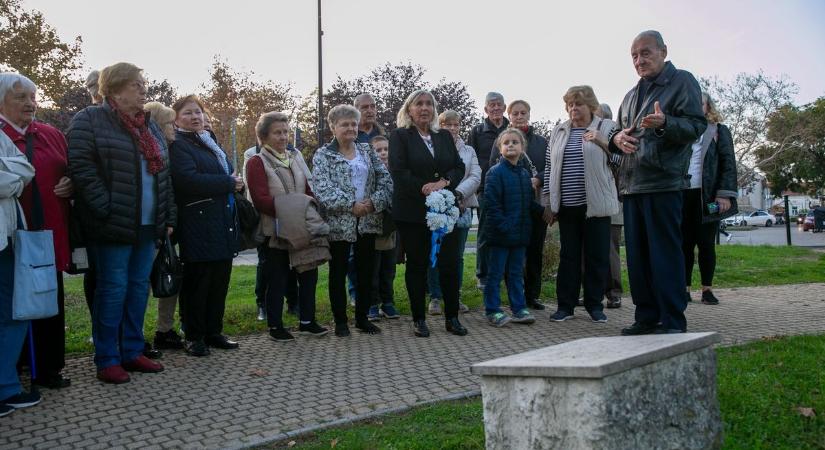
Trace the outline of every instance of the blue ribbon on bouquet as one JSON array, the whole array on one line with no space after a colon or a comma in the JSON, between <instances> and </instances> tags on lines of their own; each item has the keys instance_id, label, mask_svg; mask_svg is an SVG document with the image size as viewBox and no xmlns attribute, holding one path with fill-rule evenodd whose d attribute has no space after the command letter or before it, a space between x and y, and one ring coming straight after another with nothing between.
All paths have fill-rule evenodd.
<instances>
[{"instance_id":1,"label":"blue ribbon on bouquet","mask_svg":"<svg viewBox=\"0 0 825 450\"><path fill-rule=\"evenodd\" d=\"M448 231L447 227L445 226L431 232L431 246L430 257L431 267L435 268L437 261L438 254L444 237Z\"/></svg>"}]
</instances>

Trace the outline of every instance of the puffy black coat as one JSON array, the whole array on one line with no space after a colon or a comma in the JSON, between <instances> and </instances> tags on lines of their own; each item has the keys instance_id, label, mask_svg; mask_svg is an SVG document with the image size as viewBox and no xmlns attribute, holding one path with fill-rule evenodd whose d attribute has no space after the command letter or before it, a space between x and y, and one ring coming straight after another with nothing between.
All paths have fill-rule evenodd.
<instances>
[{"instance_id":1,"label":"puffy black coat","mask_svg":"<svg viewBox=\"0 0 825 450\"><path fill-rule=\"evenodd\" d=\"M637 108L639 89L641 82L627 93L619 109L617 127L611 134L609 141L610 152L622 153L613 140L614 135L624 128L636 127L634 134L640 141L636 152L624 156L621 170L623 180L621 194L629 194L679 191L688 187L689 181L687 172L691 154L691 145L700 137L707 127L707 122L703 112L700 86L691 73L678 69L668 61L663 69L649 87ZM640 123L645 116L653 113L657 100L666 116L666 122L663 129L657 130L640 128Z\"/></svg>"},{"instance_id":2,"label":"puffy black coat","mask_svg":"<svg viewBox=\"0 0 825 450\"><path fill-rule=\"evenodd\" d=\"M75 206L78 210L86 239L90 241L131 244L136 242L140 218L142 185L140 153L137 143L108 104L90 106L77 113L72 120L67 134L69 171L76 193ZM176 207L170 174L169 153L161 128L147 117L150 130L161 148L164 159L164 168L154 176L156 199L156 232L158 239L166 234L166 227L174 227L176 222Z\"/></svg>"},{"instance_id":3,"label":"puffy black coat","mask_svg":"<svg viewBox=\"0 0 825 450\"><path fill-rule=\"evenodd\" d=\"M177 131L175 140L171 146L172 174L179 214L176 236L180 246L181 260L196 262L217 261L234 258L239 248L239 237L237 213L230 203L230 197L234 192L234 178L225 172L215 155L196 133ZM232 172L232 166L227 157L227 162Z\"/></svg>"},{"instance_id":4,"label":"puffy black coat","mask_svg":"<svg viewBox=\"0 0 825 450\"><path fill-rule=\"evenodd\" d=\"M527 246L530 242L533 215L540 215L544 210L535 200L529 171L520 165L514 165L507 160L503 159L489 170L484 191L484 208L486 217L485 232L487 245L503 247L516 247Z\"/></svg>"}]
</instances>

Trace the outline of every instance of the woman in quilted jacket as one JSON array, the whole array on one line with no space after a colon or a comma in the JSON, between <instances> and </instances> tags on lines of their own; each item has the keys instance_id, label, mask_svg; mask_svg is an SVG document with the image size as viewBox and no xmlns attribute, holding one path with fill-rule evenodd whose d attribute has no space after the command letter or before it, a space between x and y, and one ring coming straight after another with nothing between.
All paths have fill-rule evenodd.
<instances>
[{"instance_id":1,"label":"woman in quilted jacket","mask_svg":"<svg viewBox=\"0 0 825 450\"><path fill-rule=\"evenodd\" d=\"M360 113L356 108L348 105L337 105L328 112L328 122L335 138L317 150L314 154L312 176L315 194L322 208L322 213L330 228L329 240L331 257L329 272L329 296L334 317L336 336L343 337L350 334L347 322L345 281L349 254L353 247L358 280L371 280L374 267L376 236L382 232L382 211L389 207L392 193L392 181L388 171L369 144L356 143ZM367 315L372 295L372 285L369 281L357 284L355 326L359 331L369 334L380 334L380 328L369 322Z\"/></svg>"}]
</instances>

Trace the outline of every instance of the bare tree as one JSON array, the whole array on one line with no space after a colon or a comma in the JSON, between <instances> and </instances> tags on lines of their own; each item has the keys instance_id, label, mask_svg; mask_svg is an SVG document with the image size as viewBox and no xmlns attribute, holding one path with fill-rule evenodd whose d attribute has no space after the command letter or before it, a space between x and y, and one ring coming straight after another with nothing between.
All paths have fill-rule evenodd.
<instances>
[{"instance_id":1,"label":"bare tree","mask_svg":"<svg viewBox=\"0 0 825 450\"><path fill-rule=\"evenodd\" d=\"M740 73L730 82L721 81L718 77L702 78L700 82L702 86L716 102L719 110L724 115L724 124L730 128L734 142L738 168L738 186L747 188L756 178L759 166L764 166L787 150L789 143L771 147L774 151L769 154L757 151L768 146L768 123L772 115L781 108L792 103L792 97L798 93L798 86L785 76L771 77L760 71L754 74Z\"/></svg>"}]
</instances>

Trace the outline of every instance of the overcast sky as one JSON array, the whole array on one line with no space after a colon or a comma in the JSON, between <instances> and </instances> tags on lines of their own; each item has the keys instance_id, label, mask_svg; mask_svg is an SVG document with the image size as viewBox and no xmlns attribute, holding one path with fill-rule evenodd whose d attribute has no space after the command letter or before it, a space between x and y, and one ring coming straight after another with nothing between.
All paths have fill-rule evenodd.
<instances>
[{"instance_id":1,"label":"overcast sky","mask_svg":"<svg viewBox=\"0 0 825 450\"><path fill-rule=\"evenodd\" d=\"M408 61L423 65L431 82L443 78L465 82L480 108L486 91L499 90L507 101L522 98L533 104L533 119L565 117L561 97L570 85L591 84L600 100L615 108L637 79L629 54L630 42L639 31L653 28L663 33L672 63L699 76L717 75L730 80L736 73L763 70L771 76L786 75L801 87L797 101L803 104L825 94L825 1L717 1L707 0L670 2L663 0L586 1L390 0L323 0L325 86L337 76L352 77L384 63ZM233 68L253 71L260 77L293 84L295 92L305 96L317 83L317 12L315 0L227 1L203 1L145 0L136 2L117 0L23 0L25 7L39 9L65 40L81 34L86 63L91 68L100 68L118 61L130 61L144 68L151 79L167 78L184 93L193 91L206 80L213 55L220 54Z\"/></svg>"}]
</instances>

